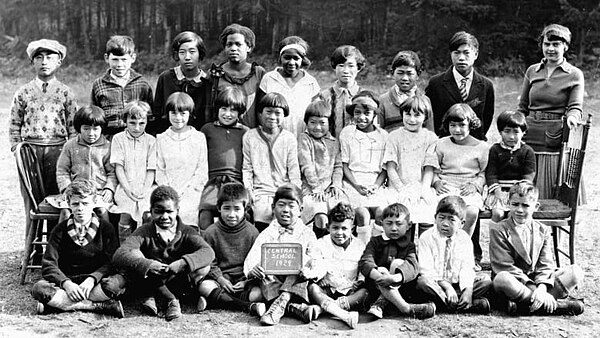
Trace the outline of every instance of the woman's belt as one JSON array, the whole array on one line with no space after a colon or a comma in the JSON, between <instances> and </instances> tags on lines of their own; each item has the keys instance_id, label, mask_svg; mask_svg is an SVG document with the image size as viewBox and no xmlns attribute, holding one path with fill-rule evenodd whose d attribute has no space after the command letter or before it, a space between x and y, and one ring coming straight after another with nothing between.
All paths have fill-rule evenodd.
<instances>
[{"instance_id":1,"label":"woman's belt","mask_svg":"<svg viewBox=\"0 0 600 338\"><path fill-rule=\"evenodd\" d=\"M564 115L564 113L547 112L539 111L530 111L528 116L536 120L561 120Z\"/></svg>"}]
</instances>

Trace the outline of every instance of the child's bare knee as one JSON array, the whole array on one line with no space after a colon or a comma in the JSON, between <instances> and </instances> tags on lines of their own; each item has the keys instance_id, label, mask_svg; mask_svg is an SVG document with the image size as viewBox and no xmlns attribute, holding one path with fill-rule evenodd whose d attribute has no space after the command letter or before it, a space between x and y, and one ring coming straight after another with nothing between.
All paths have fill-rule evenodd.
<instances>
[{"instance_id":1,"label":"child's bare knee","mask_svg":"<svg viewBox=\"0 0 600 338\"><path fill-rule=\"evenodd\" d=\"M248 297L250 302L255 302L262 301L264 298L261 291L260 287L256 286L255 286L251 288Z\"/></svg>"},{"instance_id":2,"label":"child's bare knee","mask_svg":"<svg viewBox=\"0 0 600 338\"><path fill-rule=\"evenodd\" d=\"M207 296L214 290L220 287L218 283L215 281L211 279L207 279L203 281L202 281L198 287L198 291L201 295L206 297Z\"/></svg>"}]
</instances>

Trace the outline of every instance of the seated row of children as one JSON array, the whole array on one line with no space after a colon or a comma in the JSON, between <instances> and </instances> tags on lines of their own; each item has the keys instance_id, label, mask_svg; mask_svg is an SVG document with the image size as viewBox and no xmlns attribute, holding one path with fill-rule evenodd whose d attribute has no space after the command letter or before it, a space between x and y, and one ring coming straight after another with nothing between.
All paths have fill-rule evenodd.
<instances>
[{"instance_id":1,"label":"seated row of children","mask_svg":"<svg viewBox=\"0 0 600 338\"><path fill-rule=\"evenodd\" d=\"M260 317L261 325L276 325L286 313L308 322L317 319L324 310L354 329L358 323L358 311L366 310L377 319L393 307L403 316L424 319L433 317L437 311L489 314L492 300L511 315L542 314L577 315L584 311L583 302L568 296L583 279L582 270L575 265L556 269L552 257L550 229L532 218L538 204L537 189L528 183L518 183L509 189L509 218L492 224L490 232L490 254L493 281L484 273L475 273L470 238L461 228L466 218L466 204L460 196L446 196L436 206L435 227L426 231L414 242L409 208L397 202L384 208L381 216L383 232L365 243L353 235L355 211L350 205L340 202L329 211L329 234L317 240L313 231L301 221L302 191L290 183L279 187L274 195L272 207L274 219L261 234L244 215L249 201L247 190L239 183L224 183L218 194L219 219L202 234L178 217L180 198L173 188L161 185L151 193L151 219L139 228L117 249L118 239L111 225L100 220L93 211L96 190L93 183L79 179L69 185L66 196L73 215L53 229L43 261L42 279L31 289L40 313L51 311L95 311L124 317L123 307L116 298L126 290L142 298L143 311L155 316L162 312L168 321L182 317L180 300L196 301L198 312L210 307L245 311ZM299 274L269 275L261 261L261 248L264 243L300 243L304 263Z\"/></svg>"}]
</instances>

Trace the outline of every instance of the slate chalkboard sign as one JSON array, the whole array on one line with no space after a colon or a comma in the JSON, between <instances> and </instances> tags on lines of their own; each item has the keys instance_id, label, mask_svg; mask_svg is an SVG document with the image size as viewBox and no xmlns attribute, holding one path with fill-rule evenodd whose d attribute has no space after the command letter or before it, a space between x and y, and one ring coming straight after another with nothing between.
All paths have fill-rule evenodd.
<instances>
[{"instance_id":1,"label":"slate chalkboard sign","mask_svg":"<svg viewBox=\"0 0 600 338\"><path fill-rule=\"evenodd\" d=\"M265 268L265 273L269 275L295 275L299 274L303 266L302 244L297 243L263 243L261 249L261 266Z\"/></svg>"}]
</instances>

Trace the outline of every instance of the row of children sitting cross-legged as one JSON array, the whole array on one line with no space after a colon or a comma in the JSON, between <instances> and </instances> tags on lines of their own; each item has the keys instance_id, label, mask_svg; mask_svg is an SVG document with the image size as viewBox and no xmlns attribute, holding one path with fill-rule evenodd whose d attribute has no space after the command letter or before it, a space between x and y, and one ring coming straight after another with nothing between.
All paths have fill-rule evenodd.
<instances>
[{"instance_id":1,"label":"row of children sitting cross-legged","mask_svg":"<svg viewBox=\"0 0 600 338\"><path fill-rule=\"evenodd\" d=\"M32 294L37 301L39 314L55 311L93 311L124 317L123 305L116 299L126 290L141 298L143 311L155 317L161 312L168 321L182 317L179 298L197 304L197 311L204 311L207 307L244 311L260 317L261 325L276 325L286 313L309 323L325 311L355 329L359 320L358 312L364 310L379 319L393 307L401 316L422 319L431 318L437 312L488 314L493 304L513 315L544 314L577 315L584 311L583 302L568 295L584 278L581 269L575 265L558 269L553 265L550 230L532 217L538 205L538 189L528 183L517 183L509 190L509 217L490 226L490 255L493 282L487 274L473 272L474 261L470 236L461 228L465 222L467 206L460 196L447 196L438 202L435 213L435 225L413 242L411 213L406 206L396 202L384 208L381 217L383 232L366 243L353 235L355 212L351 206L341 201L328 212L328 235L317 240L314 231L301 220L303 194L298 187L288 184L279 187L273 197L272 210L274 218L261 234L244 215L250 199L247 190L239 183L225 183L219 191L217 201L219 219L202 233L179 218L180 196L172 187L160 186L153 191L150 198L151 218L129 236L121 246L112 225L97 217L93 210L97 193L93 182L78 179L67 187L66 194L73 217L62 222L52 230L42 264L42 279L33 285ZM266 243L297 243L301 245L304 265L299 274L268 275L261 261L261 246Z\"/></svg>"}]
</instances>

